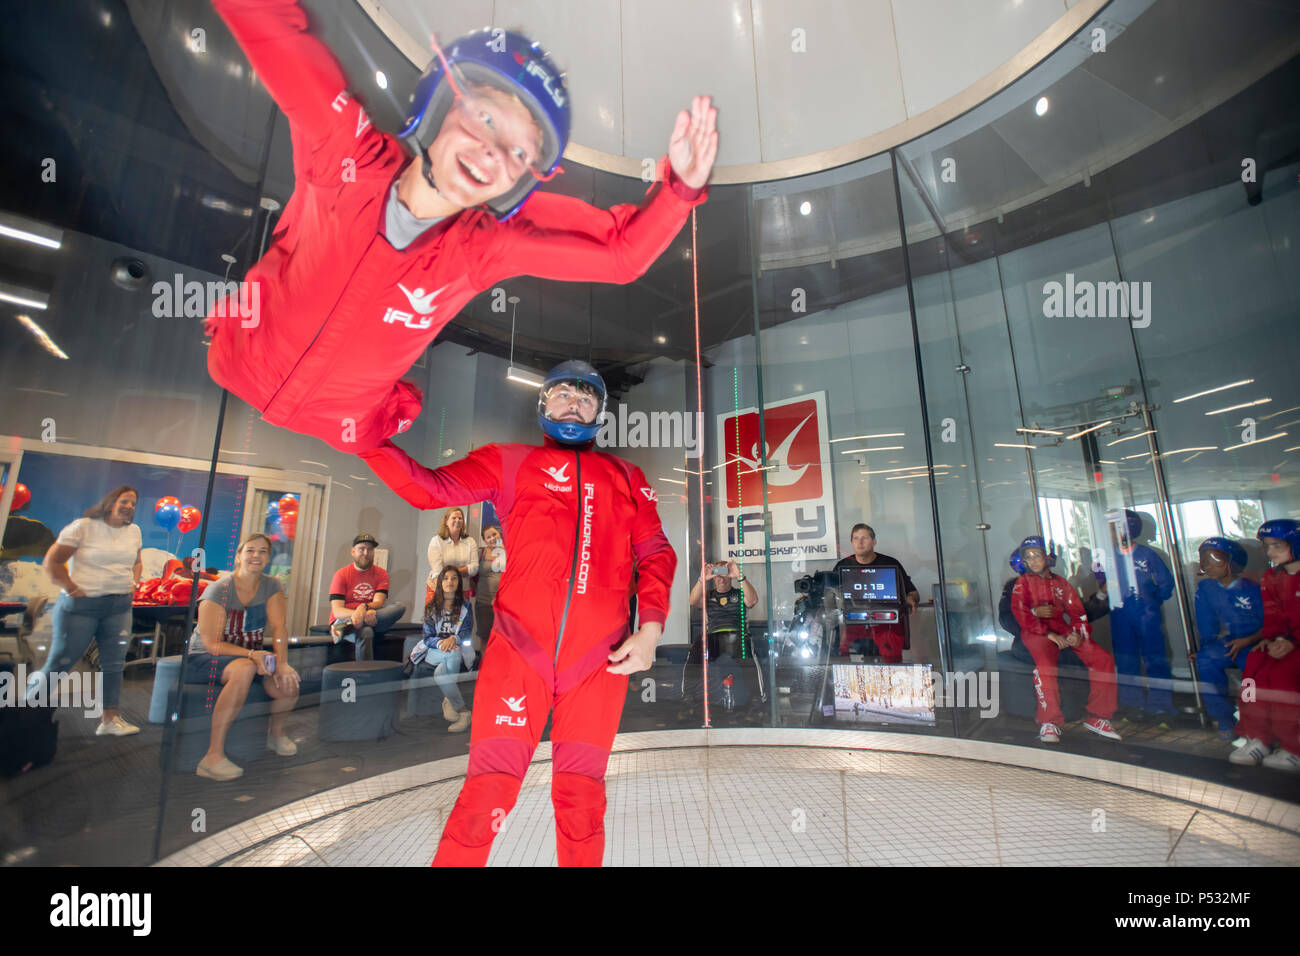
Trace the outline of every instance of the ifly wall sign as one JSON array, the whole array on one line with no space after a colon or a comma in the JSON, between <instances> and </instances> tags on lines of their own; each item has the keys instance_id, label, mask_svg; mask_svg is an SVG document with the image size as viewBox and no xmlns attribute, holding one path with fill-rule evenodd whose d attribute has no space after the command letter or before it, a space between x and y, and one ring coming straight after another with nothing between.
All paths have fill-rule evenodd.
<instances>
[{"instance_id":1,"label":"ifly wall sign","mask_svg":"<svg viewBox=\"0 0 1300 956\"><path fill-rule=\"evenodd\" d=\"M836 530L825 391L766 404L763 420L767 451L764 467L757 408L717 416L717 446L725 466L714 473L722 475L723 487L713 486L722 538L720 555L744 563L760 562L769 556L773 562L835 558ZM771 516L770 534L764 534L763 478L767 482L767 501Z\"/></svg>"}]
</instances>

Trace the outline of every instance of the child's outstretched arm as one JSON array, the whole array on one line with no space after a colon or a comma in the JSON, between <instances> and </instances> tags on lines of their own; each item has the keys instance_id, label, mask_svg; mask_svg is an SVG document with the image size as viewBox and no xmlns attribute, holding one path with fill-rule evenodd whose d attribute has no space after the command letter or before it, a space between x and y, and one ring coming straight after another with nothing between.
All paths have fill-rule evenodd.
<instances>
[{"instance_id":1,"label":"child's outstretched arm","mask_svg":"<svg viewBox=\"0 0 1300 956\"><path fill-rule=\"evenodd\" d=\"M297 157L300 145L311 150L337 132L346 128L353 140L368 126L359 106L347 92L347 81L337 60L323 42L309 33L307 15L296 0L213 0L213 7L230 29L260 80L276 103L289 119L295 147L295 165L308 157Z\"/></svg>"},{"instance_id":2,"label":"child's outstretched arm","mask_svg":"<svg viewBox=\"0 0 1300 956\"><path fill-rule=\"evenodd\" d=\"M603 210L575 198L540 192L532 196L519 215L498 232L496 240L475 280L483 289L512 276L526 274L548 279L628 283L643 275L671 243L693 207L702 203L717 151L716 111L707 97L696 96L689 111L680 111L670 140L667 163L661 160L662 179L650 189L650 200L639 206L625 203Z\"/></svg>"}]
</instances>

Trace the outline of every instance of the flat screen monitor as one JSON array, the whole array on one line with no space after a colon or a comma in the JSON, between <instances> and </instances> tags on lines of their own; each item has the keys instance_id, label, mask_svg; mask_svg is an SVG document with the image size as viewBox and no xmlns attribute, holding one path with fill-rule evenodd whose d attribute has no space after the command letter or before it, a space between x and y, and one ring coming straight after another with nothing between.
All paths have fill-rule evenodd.
<instances>
[{"instance_id":1,"label":"flat screen monitor","mask_svg":"<svg viewBox=\"0 0 1300 956\"><path fill-rule=\"evenodd\" d=\"M839 664L831 666L834 698L835 720L871 724L885 723L935 726L935 701L934 675L929 665L900 665Z\"/></svg>"},{"instance_id":2,"label":"flat screen monitor","mask_svg":"<svg viewBox=\"0 0 1300 956\"><path fill-rule=\"evenodd\" d=\"M886 602L895 604L901 601L897 569L892 567L875 567L865 566L856 568L845 568L840 570L840 593L843 600L851 606L861 606Z\"/></svg>"}]
</instances>

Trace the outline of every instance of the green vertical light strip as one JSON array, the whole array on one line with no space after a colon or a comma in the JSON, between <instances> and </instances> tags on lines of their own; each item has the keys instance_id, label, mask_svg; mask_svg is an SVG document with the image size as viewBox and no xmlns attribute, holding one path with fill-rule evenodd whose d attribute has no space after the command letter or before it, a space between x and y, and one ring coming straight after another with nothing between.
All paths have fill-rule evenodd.
<instances>
[{"instance_id":1,"label":"green vertical light strip","mask_svg":"<svg viewBox=\"0 0 1300 956\"><path fill-rule=\"evenodd\" d=\"M739 372L738 367L733 367L733 408L734 412L733 421L735 427L736 443L735 458L739 458L740 443L739 438ZM740 597L741 660L746 659L747 640L746 607L742 582ZM738 519L743 512L743 502L741 498L741 476L739 465L737 471L737 509ZM737 539L738 545L743 545L743 520L738 520L737 525Z\"/></svg>"}]
</instances>

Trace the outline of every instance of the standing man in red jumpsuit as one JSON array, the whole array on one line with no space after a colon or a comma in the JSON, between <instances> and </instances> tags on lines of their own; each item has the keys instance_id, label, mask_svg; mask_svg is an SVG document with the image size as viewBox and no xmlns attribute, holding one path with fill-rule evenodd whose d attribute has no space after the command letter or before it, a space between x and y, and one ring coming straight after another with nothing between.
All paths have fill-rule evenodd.
<instances>
[{"instance_id":1,"label":"standing man in red jumpsuit","mask_svg":"<svg viewBox=\"0 0 1300 956\"><path fill-rule=\"evenodd\" d=\"M360 456L395 493L421 510L486 499L494 503L511 556L496 596L494 621L474 694L470 756L466 782L443 830L434 865L483 865L494 837L514 802L548 716L552 710L553 795L559 865L600 865L604 849L605 769L628 689L628 675L649 668L666 619L676 557L661 527L656 494L638 467L592 448L607 395L600 375L586 362L568 361L551 370L540 389L537 418L546 437L542 445L490 444L449 465L430 471L390 442ZM628 591L634 572L640 628L629 635Z\"/></svg>"},{"instance_id":2,"label":"standing man in red jumpsuit","mask_svg":"<svg viewBox=\"0 0 1300 956\"><path fill-rule=\"evenodd\" d=\"M207 321L209 371L214 381L254 406L270 424L313 436L344 452L359 453L410 427L420 411L423 395L413 384L398 380L469 300L509 277L527 274L549 279L629 283L644 274L671 242L704 192L717 152L716 111L702 95L677 115L661 177L645 203L600 209L572 197L533 191L555 173L569 137L569 95L559 69L538 45L513 32L489 28L458 39L437 55L417 84L404 127L394 136L374 128L328 48L307 31L307 16L295 0L212 0L257 74L290 122L295 186L264 257L249 270L240 293L213 306Z\"/></svg>"}]
</instances>

